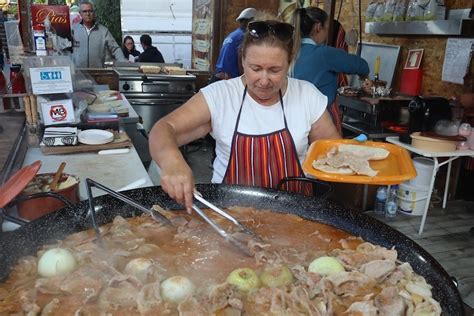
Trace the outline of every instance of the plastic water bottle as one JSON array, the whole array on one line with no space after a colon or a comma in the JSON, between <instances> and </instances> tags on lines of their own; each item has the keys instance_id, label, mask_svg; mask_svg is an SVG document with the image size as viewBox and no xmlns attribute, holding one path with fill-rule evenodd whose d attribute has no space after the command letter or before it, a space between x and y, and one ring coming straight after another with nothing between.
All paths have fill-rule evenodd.
<instances>
[{"instance_id":1,"label":"plastic water bottle","mask_svg":"<svg viewBox=\"0 0 474 316\"><path fill-rule=\"evenodd\" d=\"M385 206L385 216L389 218L395 217L397 214L397 207L398 209L397 200L397 196L398 186L392 186L390 190L388 199Z\"/></svg>"},{"instance_id":2,"label":"plastic water bottle","mask_svg":"<svg viewBox=\"0 0 474 316\"><path fill-rule=\"evenodd\" d=\"M387 197L387 190L385 186L382 186L377 189L376 198L374 206L374 209L376 213L383 214L385 211L385 204Z\"/></svg>"}]
</instances>

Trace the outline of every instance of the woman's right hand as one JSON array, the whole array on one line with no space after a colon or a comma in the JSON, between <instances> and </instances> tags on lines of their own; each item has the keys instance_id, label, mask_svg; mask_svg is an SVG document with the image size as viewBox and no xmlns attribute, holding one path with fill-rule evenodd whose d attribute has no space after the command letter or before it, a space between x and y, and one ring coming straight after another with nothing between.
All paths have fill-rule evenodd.
<instances>
[{"instance_id":1,"label":"woman's right hand","mask_svg":"<svg viewBox=\"0 0 474 316\"><path fill-rule=\"evenodd\" d=\"M192 171L188 164L183 161L177 161L172 163L172 164L161 169L161 185L163 189L170 197L186 207L187 212L191 214L193 201L194 181Z\"/></svg>"},{"instance_id":2,"label":"woman's right hand","mask_svg":"<svg viewBox=\"0 0 474 316\"><path fill-rule=\"evenodd\" d=\"M194 182L192 172L179 150L179 146L186 144L192 141L203 137L211 131L211 117L209 109L204 97L200 91L183 105L157 122L150 131L149 138L150 154L161 170L161 184L165 192L179 203L185 205L188 212L192 212Z\"/></svg>"}]
</instances>

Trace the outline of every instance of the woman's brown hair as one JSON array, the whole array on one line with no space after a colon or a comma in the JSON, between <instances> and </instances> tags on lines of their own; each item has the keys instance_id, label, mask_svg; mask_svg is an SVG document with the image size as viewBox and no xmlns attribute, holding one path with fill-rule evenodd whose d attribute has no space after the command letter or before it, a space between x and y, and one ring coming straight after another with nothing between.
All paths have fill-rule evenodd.
<instances>
[{"instance_id":1,"label":"woman's brown hair","mask_svg":"<svg viewBox=\"0 0 474 316\"><path fill-rule=\"evenodd\" d=\"M127 40L131 40L133 44L132 51L136 49L134 40L130 35L129 37L128 35L124 37L122 47L125 49L127 49L125 45L125 44Z\"/></svg>"},{"instance_id":2,"label":"woman's brown hair","mask_svg":"<svg viewBox=\"0 0 474 316\"><path fill-rule=\"evenodd\" d=\"M293 14L293 23L295 27L295 56L299 49L301 42L301 37L309 37L312 31L315 24L319 24L324 25L328 18L328 14L323 10L317 7L308 7L304 8L296 8Z\"/></svg>"}]
</instances>

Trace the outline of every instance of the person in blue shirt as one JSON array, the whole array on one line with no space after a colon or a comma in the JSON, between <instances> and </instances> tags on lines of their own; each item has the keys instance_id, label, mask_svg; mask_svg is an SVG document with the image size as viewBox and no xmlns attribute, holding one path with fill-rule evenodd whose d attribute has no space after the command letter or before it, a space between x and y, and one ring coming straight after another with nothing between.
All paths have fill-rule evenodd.
<instances>
[{"instance_id":1,"label":"person in blue shirt","mask_svg":"<svg viewBox=\"0 0 474 316\"><path fill-rule=\"evenodd\" d=\"M355 74L364 79L369 73L369 67L366 61L359 56L350 54L341 49L334 48L325 44L328 36L329 20L326 12L316 7L299 8L295 14L296 32L295 37L301 41L298 54L294 64L293 73L293 77L311 82L328 98L328 109L339 131L341 130L340 113L336 98L336 94L338 86L337 79L339 73Z\"/></svg>"},{"instance_id":2,"label":"person in blue shirt","mask_svg":"<svg viewBox=\"0 0 474 316\"><path fill-rule=\"evenodd\" d=\"M236 19L241 26L232 32L224 39L216 65L215 69L215 73L211 79L210 83L220 80L224 80L238 77L241 73L239 65L239 49L249 22L255 17L256 9L254 8L245 8Z\"/></svg>"}]
</instances>

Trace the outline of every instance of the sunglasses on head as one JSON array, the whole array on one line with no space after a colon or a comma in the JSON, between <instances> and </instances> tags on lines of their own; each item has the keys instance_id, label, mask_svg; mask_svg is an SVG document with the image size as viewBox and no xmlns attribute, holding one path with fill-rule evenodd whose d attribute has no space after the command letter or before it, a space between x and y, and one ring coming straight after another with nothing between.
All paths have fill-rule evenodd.
<instances>
[{"instance_id":1,"label":"sunglasses on head","mask_svg":"<svg viewBox=\"0 0 474 316\"><path fill-rule=\"evenodd\" d=\"M251 36L255 38L262 38L269 35L272 35L281 40L286 41L292 39L294 31L294 27L290 24L282 22L274 21L255 21L248 24L248 31Z\"/></svg>"}]
</instances>

